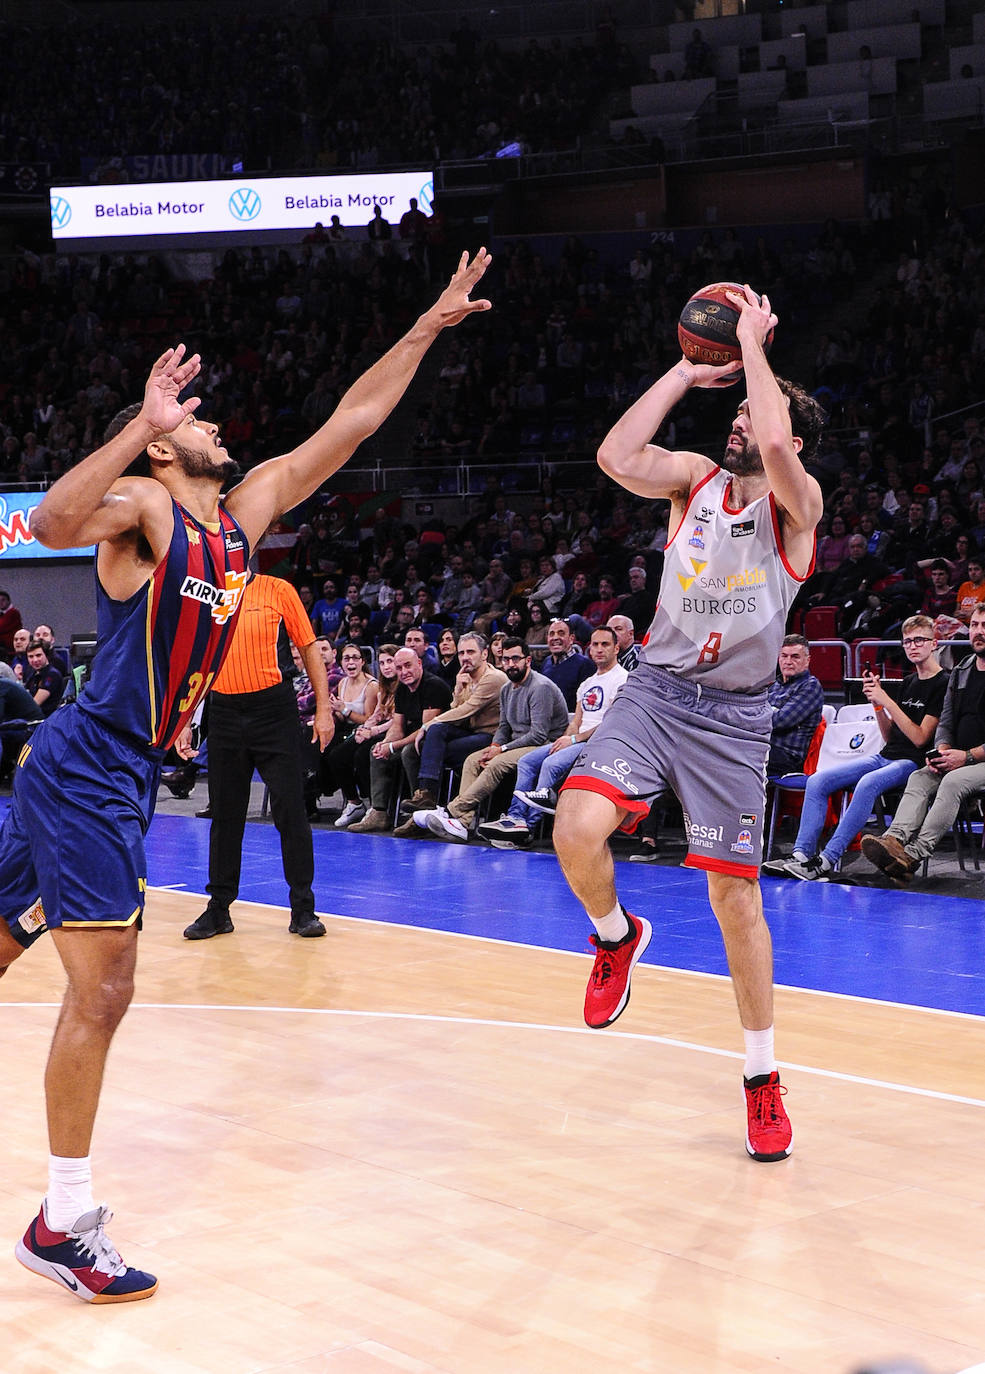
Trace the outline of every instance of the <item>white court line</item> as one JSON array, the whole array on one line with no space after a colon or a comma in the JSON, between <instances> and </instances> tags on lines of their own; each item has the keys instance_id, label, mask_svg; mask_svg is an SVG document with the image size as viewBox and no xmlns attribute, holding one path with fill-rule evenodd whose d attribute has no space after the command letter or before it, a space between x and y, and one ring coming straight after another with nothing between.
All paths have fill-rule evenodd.
<instances>
[{"instance_id":1,"label":"white court line","mask_svg":"<svg viewBox=\"0 0 985 1374\"><path fill-rule=\"evenodd\" d=\"M375 918L318 911L317 915L328 921L354 921L387 929L404 930L421 934L433 934L458 939L485 942L523 950L535 949L544 952L580 959L594 957L587 951L574 951L469 932L443 930L439 927L388 921ZM866 1006L885 1007L979 1022L985 1019L982 1015L902 1002L791 985L774 983L775 990L856 1003ZM637 966L661 972L726 983L731 983L729 975L656 964L646 963ZM249 902L248 904L280 913L287 909L260 902ZM207 894L188 893L207 902ZM168 890L157 885L147 890Z\"/></svg>"},{"instance_id":2,"label":"white court line","mask_svg":"<svg viewBox=\"0 0 985 1374\"><path fill-rule=\"evenodd\" d=\"M130 1012L143 1010L191 1012L231 1012L235 1013L343 1017L532 1031L597 1038L598 1032L586 1027L571 1027L493 1019L351 1009L282 1007L226 1004L180 1004L140 1003L130 1006ZM778 1060L778 1067L809 1075L898 1093L985 1109L985 1100L953 1094ZM609 1030L605 1038L640 1042L736 1060L744 1059L743 1053L655 1035ZM0 1007L41 1008L57 1009L62 1004L51 1002L0 1003Z\"/></svg>"}]
</instances>

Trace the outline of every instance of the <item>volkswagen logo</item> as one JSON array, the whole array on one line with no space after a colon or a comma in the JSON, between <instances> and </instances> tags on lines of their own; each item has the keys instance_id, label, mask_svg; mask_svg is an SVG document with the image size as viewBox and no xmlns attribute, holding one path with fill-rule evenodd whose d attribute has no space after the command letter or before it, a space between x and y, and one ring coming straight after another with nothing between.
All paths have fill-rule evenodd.
<instances>
[{"instance_id":1,"label":"volkswagen logo","mask_svg":"<svg viewBox=\"0 0 985 1374\"><path fill-rule=\"evenodd\" d=\"M228 200L229 210L235 219L241 222L248 222L254 220L260 212L262 204L259 194L252 188L239 188L232 193Z\"/></svg>"},{"instance_id":2,"label":"volkswagen logo","mask_svg":"<svg viewBox=\"0 0 985 1374\"><path fill-rule=\"evenodd\" d=\"M51 205L51 220L53 229L64 229L68 224L71 218L72 212L69 202L60 196L52 195L50 199Z\"/></svg>"},{"instance_id":3,"label":"volkswagen logo","mask_svg":"<svg viewBox=\"0 0 985 1374\"><path fill-rule=\"evenodd\" d=\"M434 194L434 185L433 180L429 180L421 188L418 193L418 197L419 207L426 213L431 213L433 204Z\"/></svg>"}]
</instances>

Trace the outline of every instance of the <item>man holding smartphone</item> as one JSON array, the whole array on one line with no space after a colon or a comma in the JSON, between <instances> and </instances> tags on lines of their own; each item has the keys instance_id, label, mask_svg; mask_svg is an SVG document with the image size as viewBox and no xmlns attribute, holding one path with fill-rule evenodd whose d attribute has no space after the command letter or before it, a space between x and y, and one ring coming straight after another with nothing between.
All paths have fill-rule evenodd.
<instances>
[{"instance_id":1,"label":"man holding smartphone","mask_svg":"<svg viewBox=\"0 0 985 1374\"><path fill-rule=\"evenodd\" d=\"M972 653L959 663L951 674L934 740L934 749L927 755L927 764L910 775L894 820L883 836L866 836L862 841L862 855L887 875L896 885L902 886L912 881L921 863L932 854L943 835L951 828L963 801L985 789L985 605L981 605L971 615L969 630Z\"/></svg>"}]
</instances>

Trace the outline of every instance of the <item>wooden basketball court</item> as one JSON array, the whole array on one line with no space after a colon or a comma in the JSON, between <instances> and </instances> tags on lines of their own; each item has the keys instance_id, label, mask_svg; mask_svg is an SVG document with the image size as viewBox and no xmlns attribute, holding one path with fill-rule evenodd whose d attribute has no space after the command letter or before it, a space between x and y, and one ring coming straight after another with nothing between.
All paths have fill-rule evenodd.
<instances>
[{"instance_id":1,"label":"wooden basketball court","mask_svg":"<svg viewBox=\"0 0 985 1374\"><path fill-rule=\"evenodd\" d=\"M639 965L630 1007L614 1029L590 1033L580 1022L587 956L340 916L322 941L290 939L284 910L240 903L236 934L191 946L179 932L201 909L201 897L157 890L150 895L134 1005L113 1045L94 1148L96 1195L118 1214L109 1231L129 1262L160 1276L155 1298L119 1307L88 1307L17 1265L11 1247L36 1210L47 1178L41 1076L63 981L52 944L43 941L0 982L0 1026L5 1047L5 1167L0 1185L0 1365L19 1374L130 1370L146 1374L381 1374L390 1371L496 1374L592 1374L611 1369L679 1374L846 1374L898 1356L933 1374L957 1374L985 1360L985 1019L790 988L778 991L778 1022L796 1153L784 1163L763 1166L746 1158L732 990L722 977Z\"/></svg>"}]
</instances>

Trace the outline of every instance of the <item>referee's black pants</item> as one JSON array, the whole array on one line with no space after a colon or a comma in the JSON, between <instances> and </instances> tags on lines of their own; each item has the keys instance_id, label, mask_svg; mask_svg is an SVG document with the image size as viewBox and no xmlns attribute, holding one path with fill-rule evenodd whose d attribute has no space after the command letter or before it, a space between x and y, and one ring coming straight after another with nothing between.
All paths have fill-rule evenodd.
<instances>
[{"instance_id":1,"label":"referee's black pants","mask_svg":"<svg viewBox=\"0 0 985 1374\"><path fill-rule=\"evenodd\" d=\"M298 710L293 685L284 682L260 691L240 694L211 693L208 742L208 780L211 817L208 890L211 907L227 910L238 895L241 867L242 845L254 767L268 788L272 818L280 836L283 869L289 888L292 917L314 914L312 832L306 812Z\"/></svg>"}]
</instances>

